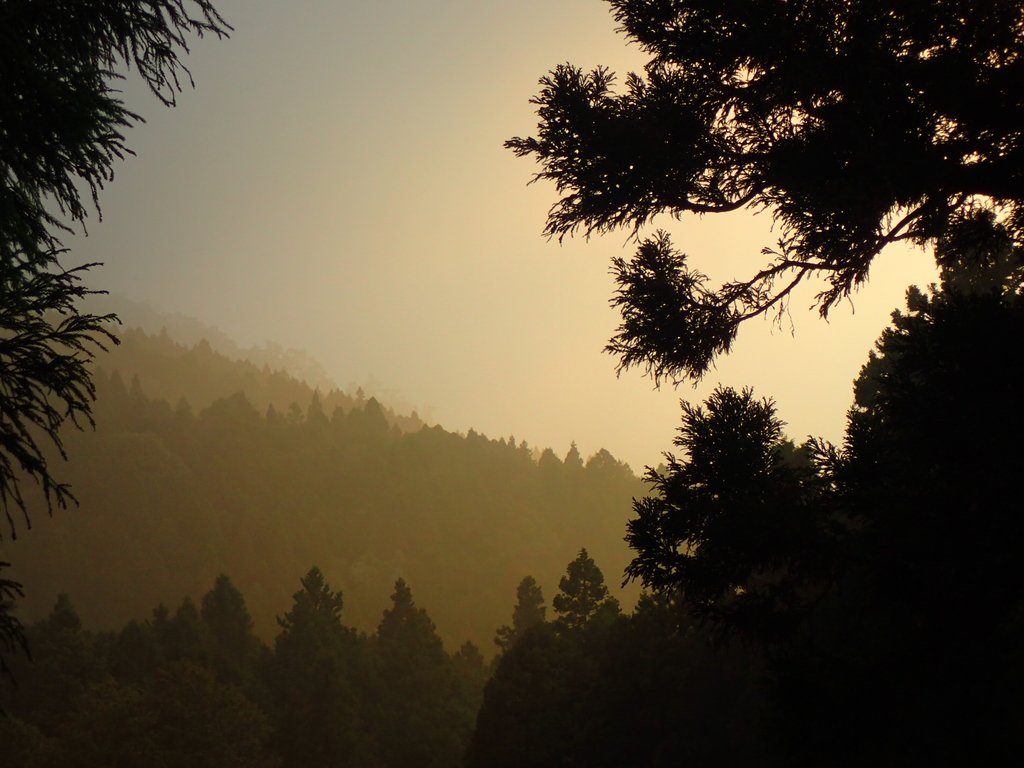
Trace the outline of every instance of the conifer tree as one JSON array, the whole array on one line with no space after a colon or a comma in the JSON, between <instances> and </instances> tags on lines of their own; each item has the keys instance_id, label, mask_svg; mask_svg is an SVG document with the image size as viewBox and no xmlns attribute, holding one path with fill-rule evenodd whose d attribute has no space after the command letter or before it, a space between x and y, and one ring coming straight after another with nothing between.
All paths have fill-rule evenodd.
<instances>
[{"instance_id":1,"label":"conifer tree","mask_svg":"<svg viewBox=\"0 0 1024 768\"><path fill-rule=\"evenodd\" d=\"M216 580L212 589L202 597L200 614L209 639L211 658L214 667L221 679L238 685L247 679L255 659L260 644L253 633L253 623L241 593L226 575L221 574Z\"/></svg>"},{"instance_id":2,"label":"conifer tree","mask_svg":"<svg viewBox=\"0 0 1024 768\"><path fill-rule=\"evenodd\" d=\"M495 642L503 652L508 650L524 633L532 627L545 621L546 617L546 609L541 588L532 576L525 576L517 588L517 601L513 611L512 622L511 626L505 625L499 628L496 633Z\"/></svg>"},{"instance_id":3,"label":"conifer tree","mask_svg":"<svg viewBox=\"0 0 1024 768\"><path fill-rule=\"evenodd\" d=\"M558 625L569 630L581 629L597 617L607 618L619 615L620 609L617 599L609 595L603 574L585 548L581 548L577 558L568 565L566 575L561 578L559 584L559 594L554 597L552 604L559 617L557 621Z\"/></svg>"},{"instance_id":4,"label":"conifer tree","mask_svg":"<svg viewBox=\"0 0 1024 768\"><path fill-rule=\"evenodd\" d=\"M576 472L584 468L584 463L574 440L573 441L563 461L563 466L570 472Z\"/></svg>"},{"instance_id":5,"label":"conifer tree","mask_svg":"<svg viewBox=\"0 0 1024 768\"><path fill-rule=\"evenodd\" d=\"M292 607L279 621L282 630L275 642L270 685L278 704L276 715L278 748L282 754L286 766L336 765L371 761L371 750L365 726L359 713L358 668L362 661L358 637L341 623L342 593L333 591L319 568L314 566L301 580L302 589L294 593Z\"/></svg>"},{"instance_id":6,"label":"conifer tree","mask_svg":"<svg viewBox=\"0 0 1024 768\"><path fill-rule=\"evenodd\" d=\"M18 650L27 651L27 645L20 620L13 614L12 610L15 599L23 596L21 585L17 582L0 576L0 678L10 675L10 670L5 659ZM9 564L4 562L0 562L0 574Z\"/></svg>"},{"instance_id":7,"label":"conifer tree","mask_svg":"<svg viewBox=\"0 0 1024 768\"><path fill-rule=\"evenodd\" d=\"M459 721L457 714L462 710L458 697L460 690L451 662L444 650L433 623L424 609L416 606L411 590L403 578L398 578L395 583L391 606L385 610L375 637L380 669L383 701L382 718L378 725L379 751L384 762L391 768L438 768L459 762L471 729L471 720Z\"/></svg>"}]
</instances>

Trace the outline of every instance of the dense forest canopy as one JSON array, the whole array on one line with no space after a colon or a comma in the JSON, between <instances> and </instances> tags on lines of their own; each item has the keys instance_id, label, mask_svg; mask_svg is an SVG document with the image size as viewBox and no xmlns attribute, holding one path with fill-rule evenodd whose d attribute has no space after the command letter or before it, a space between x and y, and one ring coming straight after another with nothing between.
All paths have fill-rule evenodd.
<instances>
[{"instance_id":1,"label":"dense forest canopy","mask_svg":"<svg viewBox=\"0 0 1024 768\"><path fill-rule=\"evenodd\" d=\"M761 736L755 725L765 706L748 662L734 653L726 663L713 655L696 625L682 641L675 631L674 613L667 603L646 598L631 617L603 609L584 616L578 610L581 578L598 592L604 587L597 564L583 551L565 567L564 580L552 600L555 616L546 621L544 598L532 576L522 578L511 614L518 634L491 665L472 641L446 651L414 585L397 578L372 630L359 632L347 620L350 593L341 593L315 565L295 582L271 645L254 634L246 598L227 575L219 575L198 601L188 597L102 633L82 621L73 599L64 593L28 631L35 661L15 663L18 687L0 686L7 712L0 722L5 759L36 768L107 765L332 766L348 762L392 768L470 765L618 765L639 760L652 765L672 765L681 747L695 759L748 762L757 754Z\"/></svg>"}]
</instances>

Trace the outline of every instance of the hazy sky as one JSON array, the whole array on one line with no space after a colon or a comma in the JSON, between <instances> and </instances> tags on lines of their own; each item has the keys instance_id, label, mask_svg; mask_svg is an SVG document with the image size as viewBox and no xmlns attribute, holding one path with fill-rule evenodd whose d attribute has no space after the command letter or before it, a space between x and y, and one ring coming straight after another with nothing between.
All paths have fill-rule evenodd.
<instances>
[{"instance_id":1,"label":"hazy sky","mask_svg":"<svg viewBox=\"0 0 1024 768\"><path fill-rule=\"evenodd\" d=\"M166 111L131 81L125 86L129 105L149 120L128 135L138 156L123 164L101 200L105 220L90 223L88 238L72 238L73 261L105 261L93 284L214 324L245 345L273 341L310 352L342 387L371 380L447 428L509 436L564 454L573 439L586 456L603 446L638 470L668 448L678 423L679 398L700 398L719 382L773 396L797 441L811 434L840 439L853 378L908 284L934 280L928 255L910 250L887 252L879 259L867 287L823 323L811 309L814 287L798 295L791 308L792 327L748 321L733 352L699 386L657 390L636 372L616 379L614 359L601 352L619 319L610 306L609 259L634 250L625 233L557 244L539 236L555 191L548 185L525 186L535 167L501 148L505 138L531 133L537 123L530 100L543 73L565 61L588 67L605 63L620 72L642 65L642 54L617 35L606 5L598 0L288 0L223 0L217 5L236 30L230 41L199 41L189 60L198 87ZM770 242L770 219L741 213L723 217L658 221L700 268L718 280L747 276L762 264L759 249Z\"/></svg>"}]
</instances>

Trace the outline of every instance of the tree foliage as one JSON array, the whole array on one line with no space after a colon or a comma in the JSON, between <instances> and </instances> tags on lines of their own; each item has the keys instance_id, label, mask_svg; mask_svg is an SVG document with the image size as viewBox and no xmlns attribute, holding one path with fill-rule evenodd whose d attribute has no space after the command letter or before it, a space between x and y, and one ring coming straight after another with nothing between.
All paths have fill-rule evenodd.
<instances>
[{"instance_id":1,"label":"tree foliage","mask_svg":"<svg viewBox=\"0 0 1024 768\"><path fill-rule=\"evenodd\" d=\"M647 471L654 494L634 502L635 518L628 523L626 540L636 554L626 571L627 578L640 580L647 588L670 594L679 590L693 615L717 623L723 630L765 633L780 631L786 618L802 609L806 579L827 569L832 552L822 516L817 477L806 453L796 451L783 434L783 423L776 415L774 402L756 399L751 390L716 389L703 406L683 403L682 425L674 444L683 451L683 459L667 454L667 468Z\"/></svg>"},{"instance_id":2,"label":"tree foliage","mask_svg":"<svg viewBox=\"0 0 1024 768\"><path fill-rule=\"evenodd\" d=\"M776 652L780 744L794 765L818 765L824 756L834 765L861 765L886 761L943 764L1012 764L1023 744L1012 724L1024 716L1019 690L1024 683L1024 662L1018 638L1024 627L1024 603L1015 576L1019 562L1016 543L1024 533L1013 499L1017 498L1022 422L1015 383L1024 373L1024 356L1012 340L1023 330L1024 312L1017 279L981 290L978 279L948 274L940 290L908 292L908 309L896 314L858 378L844 442L822 456L832 511L847 521L841 564L829 589L794 639ZM816 711L811 703L824 694L830 697L829 712ZM841 756L832 749L837 742L848 745Z\"/></svg>"},{"instance_id":3,"label":"tree foliage","mask_svg":"<svg viewBox=\"0 0 1024 768\"><path fill-rule=\"evenodd\" d=\"M21 622L11 610L16 599L23 596L22 588L19 583L0 575L0 676L1 677L11 674L4 657L19 650L27 652L27 646ZM9 563L0 562L0 574L4 568L9 567Z\"/></svg>"},{"instance_id":4,"label":"tree foliage","mask_svg":"<svg viewBox=\"0 0 1024 768\"><path fill-rule=\"evenodd\" d=\"M712 288L663 234L644 241L633 260L614 263L624 323L609 346L625 367L640 364L656 377L702 376L716 355L728 350L743 319L784 309L791 290L809 275L826 279L817 301L823 314L867 278L872 260L888 245L902 240L926 245L971 227L980 212L1001 221L1017 260L1024 251L1024 211L1021 169L1024 165L1024 44L1021 0L935 0L925 3L816 0L809 2L720 3L703 0L609 0L621 31L650 57L642 74L630 73L620 91L606 67L587 72L571 65L560 66L541 81L536 136L512 139L505 144L520 156L533 156L542 166L536 177L553 181L561 197L548 214L546 234L560 237L630 227L636 232L659 214L725 213L745 208L769 211L781 237L761 252L769 262L749 277Z\"/></svg>"},{"instance_id":5,"label":"tree foliage","mask_svg":"<svg viewBox=\"0 0 1024 768\"><path fill-rule=\"evenodd\" d=\"M404 579L398 578L395 583L391 606L384 611L374 639L381 683L380 714L377 748L384 764L397 768L441 768L459 763L471 732L475 712L468 712L460 700L464 680L457 679L455 669L426 610L416 605L411 589Z\"/></svg>"},{"instance_id":6,"label":"tree foliage","mask_svg":"<svg viewBox=\"0 0 1024 768\"><path fill-rule=\"evenodd\" d=\"M1024 303L1016 270L963 275L955 260L938 289L908 291L907 310L895 313L856 382L844 441L838 447L819 441L798 452L786 447L772 403L730 390L717 390L703 408L686 405L678 444L685 452L662 472L650 472L655 494L636 502L628 537L637 554L627 572L723 634L739 632L755 640L770 664L774 710L773 739L781 765L867 765L886 761L1006 764L1021 746L1011 725L1024 714L1019 695L1024 669L1018 638L1024 626L1024 604L1015 576L1019 560L1015 544L1024 533L1016 507L1022 424L1016 384L1024 373L1024 357L1012 340L1024 332Z\"/></svg>"},{"instance_id":7,"label":"tree foliage","mask_svg":"<svg viewBox=\"0 0 1024 768\"><path fill-rule=\"evenodd\" d=\"M1019 639L1024 613L1014 565L1022 528L1016 509L1021 428L1016 387L1024 367L1018 347L1024 265L1024 90L1024 3L1018 0L867 3L859 0L729 3L700 0L609 0L622 32L649 55L649 64L618 88L610 71L561 66L542 81L537 135L509 140L506 146L541 163L537 178L553 181L561 197L549 211L546 234L559 237L630 227L635 236L659 214L716 214L746 209L768 213L780 238L763 249L760 270L715 287L662 232L642 241L633 259L613 262L622 324L608 346L623 368L641 366L656 382L700 377L731 345L744 319L785 310L794 288L810 276L825 281L817 299L822 315L864 281L876 256L900 240L932 249L943 276L940 289L909 292L907 313L897 313L855 385L856 399L841 447L814 440L797 450L785 440L771 401L719 388L702 408L684 404L679 456L648 476L655 494L636 503L628 537L637 554L627 573L659 592L683 629L692 617L755 636L769 672L775 757L780 765L1011 764L1020 752L1022 660Z\"/></svg>"},{"instance_id":8,"label":"tree foliage","mask_svg":"<svg viewBox=\"0 0 1024 768\"><path fill-rule=\"evenodd\" d=\"M308 636L311 641L329 645L331 635L341 631L341 612L345 601L340 591L333 591L319 568L314 565L300 581L302 589L294 593L292 608L277 620L283 632L280 638L290 638L294 636Z\"/></svg>"},{"instance_id":9,"label":"tree foliage","mask_svg":"<svg viewBox=\"0 0 1024 768\"><path fill-rule=\"evenodd\" d=\"M275 739L286 766L328 765L364 761L369 742L358 712L357 672L359 639L354 631L341 624L342 592L333 590L320 569L314 566L301 580L302 589L294 593L292 607L279 621L281 632L276 639L270 677L270 687L277 705L277 732Z\"/></svg>"},{"instance_id":10,"label":"tree foliage","mask_svg":"<svg viewBox=\"0 0 1024 768\"><path fill-rule=\"evenodd\" d=\"M221 574L216 580L213 588L203 596L199 614L207 630L212 665L220 678L237 685L248 683L247 672L252 666L258 650L258 642L253 632L253 623L241 593L226 575Z\"/></svg>"},{"instance_id":11,"label":"tree foliage","mask_svg":"<svg viewBox=\"0 0 1024 768\"><path fill-rule=\"evenodd\" d=\"M0 392L0 499L12 538L17 533L11 507L20 509L25 526L31 523L19 481L26 476L39 483L50 509L74 500L69 487L52 477L45 447L51 445L64 455L59 429L66 420L78 425L91 422L91 405L95 392L88 367L97 349L115 340L106 325L117 318L80 311L81 300L91 292L80 281L92 263L67 269L60 235L86 220L90 202L97 207L100 190L112 179L114 164L130 153L123 133L142 118L127 109L114 85L124 69L134 69L163 103L170 106L190 76L183 62L191 35L225 36L230 29L208 0L62 0L58 2L7 2L0 11L0 180Z\"/></svg>"},{"instance_id":12,"label":"tree foliage","mask_svg":"<svg viewBox=\"0 0 1024 768\"><path fill-rule=\"evenodd\" d=\"M86 221L90 201L97 209L100 190L113 178L114 163L130 154L123 132L142 118L127 109L115 86L124 69L134 69L163 104L171 106L190 73L182 62L191 35L225 37L230 29L208 0L59 0L53 3L15 0L0 7L0 203L0 503L11 539L17 537L16 512L25 528L32 525L21 481L30 478L39 485L49 512L76 500L69 485L56 478L50 468L51 449L67 458L60 430L67 421L78 427L93 423L91 408L96 393L89 366L96 353L117 341L109 326L118 318L82 311L82 299L94 292L82 284L83 274L96 264L68 267L60 236ZM7 593L0 614L5 638L17 638L19 629L6 614ZM0 644L0 668L5 654L18 642Z\"/></svg>"}]
</instances>

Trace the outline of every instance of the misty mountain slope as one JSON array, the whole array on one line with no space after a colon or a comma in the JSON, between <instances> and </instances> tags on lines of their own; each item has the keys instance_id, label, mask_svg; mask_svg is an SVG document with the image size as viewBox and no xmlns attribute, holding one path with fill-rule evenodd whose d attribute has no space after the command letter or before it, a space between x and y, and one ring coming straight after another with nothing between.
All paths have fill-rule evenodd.
<instances>
[{"instance_id":1,"label":"misty mountain slope","mask_svg":"<svg viewBox=\"0 0 1024 768\"><path fill-rule=\"evenodd\" d=\"M193 344L183 344L167 331L151 334L140 328L125 327L116 330L121 343L102 356L98 368L104 372L117 372L126 386L137 377L148 396L165 400L173 405L183 398L198 412L218 399L243 391L252 404L263 412L271 404L280 412L287 413L293 403L305 406L317 390L326 413L331 414L337 406L346 411L364 406L365 398L361 393L350 395L336 388L324 389L317 387L318 376L311 381L297 377L287 370L283 359L276 365L255 362L245 357L260 350L236 350L241 359L216 350L205 337ZM419 429L423 423L416 414L399 415L385 405L384 410L389 422L398 425L404 432ZM300 370L315 365L302 357L306 362ZM295 352L292 357L301 359L300 353Z\"/></svg>"},{"instance_id":2,"label":"misty mountain slope","mask_svg":"<svg viewBox=\"0 0 1024 768\"><path fill-rule=\"evenodd\" d=\"M271 637L300 577L315 563L344 595L346 623L368 630L374 628L398 575L407 579L451 647L469 638L489 653L496 627L509 622L517 584L527 573L537 578L550 600L565 566L586 545L614 586L629 557L623 539L631 499L645 490L629 469L603 450L584 463L573 448L564 461L544 450L536 461L527 445L449 432L438 426L405 432L398 425L410 423L384 410L375 399L360 402L336 392L320 397L296 380L225 358L202 344L191 349L137 331L127 333L115 359L126 372L98 370L97 430L66 434L71 461L61 469L82 503L78 509L57 511L52 520L38 513L33 531L0 546L0 558L16 564L11 574L27 585L27 596L19 608L27 620L46 614L60 590L69 592L89 625L112 629L162 603L176 604L184 593L197 598L219 573L227 573L245 594L260 635ZM230 384L238 390L195 410L184 395L192 394L201 402ZM292 393L303 397L281 406Z\"/></svg>"},{"instance_id":3,"label":"misty mountain slope","mask_svg":"<svg viewBox=\"0 0 1024 768\"><path fill-rule=\"evenodd\" d=\"M323 391L338 389L338 385L331 379L322 365L302 350L283 348L279 343L267 342L260 346L243 347L219 328L182 313L165 311L145 302L136 301L120 293L91 294L82 304L94 314L116 313L122 324L117 330L119 335L130 329L138 329L151 336L167 336L189 349L204 341L214 350L230 360L246 360L261 368L284 371L291 376Z\"/></svg>"}]
</instances>

